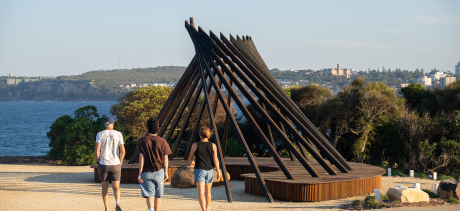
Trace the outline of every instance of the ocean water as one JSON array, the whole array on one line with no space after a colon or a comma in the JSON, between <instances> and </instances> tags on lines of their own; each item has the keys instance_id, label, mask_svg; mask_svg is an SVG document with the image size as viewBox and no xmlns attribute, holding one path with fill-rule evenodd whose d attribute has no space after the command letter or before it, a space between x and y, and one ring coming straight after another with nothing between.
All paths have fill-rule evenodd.
<instances>
[{"instance_id":1,"label":"ocean water","mask_svg":"<svg viewBox=\"0 0 460 211\"><path fill-rule=\"evenodd\" d=\"M92 105L96 106L100 116L105 115L110 116L110 107L117 102L111 101L102 102L98 101L60 102L56 101L0 101L0 156L41 156L46 155L49 151L49 140L45 134L50 130L51 124L59 117L66 114L74 117L74 111L81 107ZM239 121L246 121L240 109L233 103L235 109L236 115L242 117ZM250 103L246 100L242 100L245 105Z\"/></svg>"},{"instance_id":2,"label":"ocean water","mask_svg":"<svg viewBox=\"0 0 460 211\"><path fill-rule=\"evenodd\" d=\"M92 101L68 102L46 101L42 102L28 101L0 101L0 156L39 156L46 155L49 151L49 140L46 135L52 123L59 117L66 114L74 117L74 111L81 107L92 105L96 106L98 111L99 115L110 115L110 107L117 102L108 102Z\"/></svg>"}]
</instances>

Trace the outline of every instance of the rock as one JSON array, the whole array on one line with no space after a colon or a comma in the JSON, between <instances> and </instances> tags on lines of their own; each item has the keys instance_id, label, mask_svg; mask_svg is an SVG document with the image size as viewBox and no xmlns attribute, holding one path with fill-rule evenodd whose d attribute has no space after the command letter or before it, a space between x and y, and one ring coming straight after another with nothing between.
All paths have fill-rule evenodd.
<instances>
[{"instance_id":1,"label":"rock","mask_svg":"<svg viewBox=\"0 0 460 211\"><path fill-rule=\"evenodd\" d=\"M421 190L417 188L413 188L413 187L409 188L403 185L398 185L395 187L389 188L387 192L387 196L388 196L390 200L394 201L396 200L402 202L411 202L409 203L416 202L428 202L430 201L429 196L428 194Z\"/></svg>"},{"instance_id":2,"label":"rock","mask_svg":"<svg viewBox=\"0 0 460 211\"><path fill-rule=\"evenodd\" d=\"M438 197L445 199L453 198L458 199L459 199L460 193L460 184L459 186L460 181L452 179L448 179L450 180L442 180L439 184L437 190Z\"/></svg>"},{"instance_id":3,"label":"rock","mask_svg":"<svg viewBox=\"0 0 460 211\"><path fill-rule=\"evenodd\" d=\"M189 166L186 166L176 170L171 179L171 183L170 184L172 188L178 188L191 187L195 186L194 175L194 168L193 168Z\"/></svg>"},{"instance_id":4,"label":"rock","mask_svg":"<svg viewBox=\"0 0 460 211\"><path fill-rule=\"evenodd\" d=\"M186 166L176 170L171 179L171 188L176 188L195 187L194 172L194 168L189 166ZM214 177L213 186L218 186L224 184L223 179L222 177L221 181L216 181L217 179L217 172L218 171L214 170ZM230 175L227 171L227 175L229 181L230 179Z\"/></svg>"}]
</instances>

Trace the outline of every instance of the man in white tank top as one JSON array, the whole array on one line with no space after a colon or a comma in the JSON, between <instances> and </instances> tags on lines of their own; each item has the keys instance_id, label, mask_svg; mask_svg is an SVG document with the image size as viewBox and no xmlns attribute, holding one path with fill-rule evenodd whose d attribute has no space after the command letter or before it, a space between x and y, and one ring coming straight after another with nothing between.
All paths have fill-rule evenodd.
<instances>
[{"instance_id":1,"label":"man in white tank top","mask_svg":"<svg viewBox=\"0 0 460 211\"><path fill-rule=\"evenodd\" d=\"M124 146L123 137L119 131L113 130L114 124L114 119L111 117L107 117L104 122L106 130L99 132L96 137L96 146L95 155L98 166L99 177L101 181L102 187L102 196L105 208L106 211L108 210L108 192L109 180L113 181L112 182L112 186L114 193L116 201L116 211L121 211L120 204L120 187L119 187L121 175L121 168L125 154L125 150Z\"/></svg>"}]
</instances>

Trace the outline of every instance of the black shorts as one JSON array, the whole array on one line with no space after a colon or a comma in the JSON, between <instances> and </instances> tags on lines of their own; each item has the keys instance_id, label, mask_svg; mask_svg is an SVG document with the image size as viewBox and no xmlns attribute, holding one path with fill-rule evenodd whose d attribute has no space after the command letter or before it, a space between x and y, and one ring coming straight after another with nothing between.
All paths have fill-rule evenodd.
<instances>
[{"instance_id":1,"label":"black shorts","mask_svg":"<svg viewBox=\"0 0 460 211\"><path fill-rule=\"evenodd\" d=\"M98 167L99 177L102 183L103 182L108 182L110 178L111 181L120 181L121 175L121 164L117 165L106 165L98 164Z\"/></svg>"}]
</instances>

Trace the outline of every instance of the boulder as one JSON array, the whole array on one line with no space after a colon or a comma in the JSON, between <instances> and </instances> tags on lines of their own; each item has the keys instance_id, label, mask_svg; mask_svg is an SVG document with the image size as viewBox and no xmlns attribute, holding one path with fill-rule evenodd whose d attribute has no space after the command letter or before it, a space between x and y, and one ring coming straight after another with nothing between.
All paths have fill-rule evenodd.
<instances>
[{"instance_id":1,"label":"boulder","mask_svg":"<svg viewBox=\"0 0 460 211\"><path fill-rule=\"evenodd\" d=\"M195 185L194 176L194 168L193 168L189 166L185 166L175 171L175 172L171 178L171 182L170 184L172 188L177 188L192 187Z\"/></svg>"},{"instance_id":2,"label":"boulder","mask_svg":"<svg viewBox=\"0 0 460 211\"><path fill-rule=\"evenodd\" d=\"M170 183L172 188L180 188L191 187L195 187L194 172L194 168L189 166L185 166L175 171L175 172L171 178L171 183ZM214 175L213 186L218 186L224 184L223 179L222 177L221 181L216 181L217 179L217 172L218 171L214 170ZM227 171L227 177L229 181L230 179L230 175Z\"/></svg>"},{"instance_id":3,"label":"boulder","mask_svg":"<svg viewBox=\"0 0 460 211\"><path fill-rule=\"evenodd\" d=\"M452 179L448 179L450 180L442 180L439 184L437 190L438 197L445 199L453 198L458 199L459 199L460 193L460 184L459 186L460 181Z\"/></svg>"},{"instance_id":4,"label":"boulder","mask_svg":"<svg viewBox=\"0 0 460 211\"><path fill-rule=\"evenodd\" d=\"M429 195L423 191L417 188L411 187L409 188L403 185L398 185L395 187L389 188L387 192L387 196L388 196L390 200L394 201L396 200L402 202L411 202L409 203L416 202L429 202Z\"/></svg>"}]
</instances>

